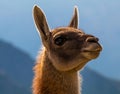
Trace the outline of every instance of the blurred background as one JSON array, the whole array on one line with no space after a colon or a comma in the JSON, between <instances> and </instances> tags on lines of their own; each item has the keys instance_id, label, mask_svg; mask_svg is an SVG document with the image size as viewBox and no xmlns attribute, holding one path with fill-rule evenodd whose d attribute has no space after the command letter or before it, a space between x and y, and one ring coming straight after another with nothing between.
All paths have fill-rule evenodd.
<instances>
[{"instance_id":1,"label":"blurred background","mask_svg":"<svg viewBox=\"0 0 120 94\"><path fill-rule=\"evenodd\" d=\"M88 34L92 34L100 38L100 42L103 46L103 50L99 58L88 63L85 68L81 73L83 77L82 94L120 94L120 49L119 51L120 45L120 41L119 43L120 37L120 0L49 0L51 1L45 0L10 0L12 1L6 0L0 0L0 94L31 94L31 85L33 77L33 73L32 69L34 65L37 54L41 47L41 41L39 36L34 25L32 15L32 11L34 4L39 5L44 11L46 15L49 25L51 29L62 26L67 26L72 16L74 6L77 5L79 9L79 17L80 15L79 23L79 27Z\"/></svg>"}]
</instances>

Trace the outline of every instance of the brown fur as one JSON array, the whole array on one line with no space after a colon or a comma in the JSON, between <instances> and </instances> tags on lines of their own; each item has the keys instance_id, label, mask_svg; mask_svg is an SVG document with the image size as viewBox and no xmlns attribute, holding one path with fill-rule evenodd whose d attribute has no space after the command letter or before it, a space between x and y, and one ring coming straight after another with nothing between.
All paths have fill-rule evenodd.
<instances>
[{"instance_id":1,"label":"brown fur","mask_svg":"<svg viewBox=\"0 0 120 94\"><path fill-rule=\"evenodd\" d=\"M78 12L76 7L74 13L74 14L72 19L68 27L60 27L50 31L47 23L46 18L44 14L41 9L36 6L35 6L33 11L35 23L38 30L41 36L42 42L44 46L44 47L41 53L38 57L37 62L34 68L35 74L33 82L33 94L82 94L80 93L81 87L81 76L79 79L79 70L81 70L87 62L98 57L99 54L102 49L102 48L98 42L98 38L95 37L91 35L86 34L82 31L78 29Z\"/></svg>"}]
</instances>

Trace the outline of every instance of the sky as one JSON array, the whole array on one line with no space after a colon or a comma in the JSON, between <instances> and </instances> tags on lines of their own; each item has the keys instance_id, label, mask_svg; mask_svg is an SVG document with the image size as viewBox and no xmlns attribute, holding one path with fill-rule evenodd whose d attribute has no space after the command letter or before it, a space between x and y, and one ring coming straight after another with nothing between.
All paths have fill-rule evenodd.
<instances>
[{"instance_id":1,"label":"sky","mask_svg":"<svg viewBox=\"0 0 120 94\"><path fill-rule=\"evenodd\" d=\"M77 5L79 9L80 14L79 12L80 17L79 22L79 27L87 33L92 34L100 38L100 42L103 46L103 50L99 58L88 63L87 66L88 66L107 77L109 77L115 79L120 80L120 72L119 74L120 68L120 57L119 52L120 44L119 39L120 41L120 11L119 13L120 5L120 1L118 0L69 0L71 1L65 0L50 0L52 1L44 0L11 0L11 2L8 0L0 0L0 39L8 42L25 51L31 55L31 57L35 59L39 49L41 48L41 43L40 38L38 34L34 25L32 14L32 9L35 4L39 5L44 11L46 15L49 25L51 29L56 27L63 26L67 26L72 16L74 6Z\"/></svg>"}]
</instances>

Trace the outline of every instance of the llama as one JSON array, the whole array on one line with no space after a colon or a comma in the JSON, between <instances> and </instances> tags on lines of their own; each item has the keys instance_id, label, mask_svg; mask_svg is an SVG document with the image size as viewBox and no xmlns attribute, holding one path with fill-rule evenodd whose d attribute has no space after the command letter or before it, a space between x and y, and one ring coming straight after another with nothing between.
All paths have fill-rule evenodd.
<instances>
[{"instance_id":1,"label":"llama","mask_svg":"<svg viewBox=\"0 0 120 94\"><path fill-rule=\"evenodd\" d=\"M33 81L33 86L32 84L33 90L33 94L81 94L81 81L82 79L80 75L79 77L79 70L81 70L87 62L98 57L102 49L101 45L97 42L100 40L94 36L89 34L85 34L82 30L78 29L78 9L76 6L74 9L74 13L69 25L66 27L61 27L50 30L45 16L43 11L37 6L34 6L33 12L34 20L36 27L41 37L43 45L44 46L43 49L39 55L37 59L36 64L34 68L35 75Z\"/></svg>"}]
</instances>

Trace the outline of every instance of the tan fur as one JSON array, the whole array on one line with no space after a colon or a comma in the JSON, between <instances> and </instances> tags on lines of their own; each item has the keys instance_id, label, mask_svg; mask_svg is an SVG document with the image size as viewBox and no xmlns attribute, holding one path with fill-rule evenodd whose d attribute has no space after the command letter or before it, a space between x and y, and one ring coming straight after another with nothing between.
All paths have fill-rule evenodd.
<instances>
[{"instance_id":1,"label":"tan fur","mask_svg":"<svg viewBox=\"0 0 120 94\"><path fill-rule=\"evenodd\" d=\"M57 28L50 31L49 27L47 23L46 18L43 12L39 7L35 6L33 11L35 23L39 33L41 36L42 42L44 46L44 48L41 53L42 54L39 54L36 65L35 64L34 70L35 74L33 82L33 94L82 94L80 93L81 89L81 76L79 79L79 70L81 70L87 62L98 57L99 54L102 49L102 48L98 42L98 38L95 37L91 35L85 34L82 30L78 29L78 12L77 7L75 8L74 13L74 14L69 25L70 26Z\"/></svg>"}]
</instances>

